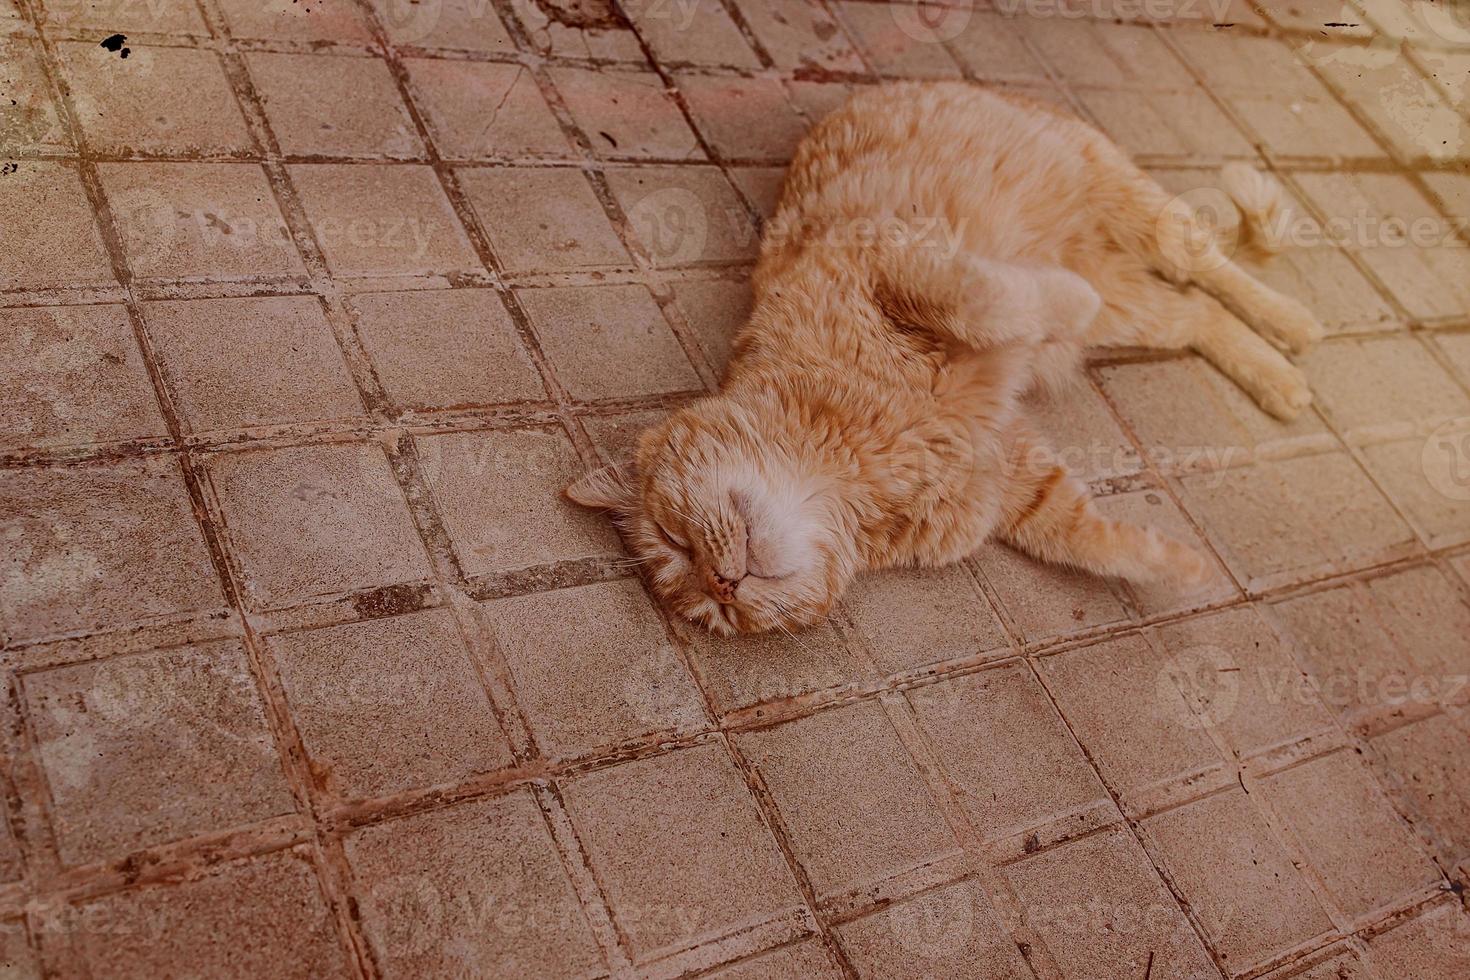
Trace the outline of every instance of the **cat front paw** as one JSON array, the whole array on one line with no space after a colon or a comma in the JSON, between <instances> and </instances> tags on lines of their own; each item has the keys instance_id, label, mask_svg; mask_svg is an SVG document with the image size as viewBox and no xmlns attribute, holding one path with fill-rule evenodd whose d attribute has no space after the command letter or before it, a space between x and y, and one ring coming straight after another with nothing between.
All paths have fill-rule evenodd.
<instances>
[{"instance_id":1,"label":"cat front paw","mask_svg":"<svg viewBox=\"0 0 1470 980\"><path fill-rule=\"evenodd\" d=\"M1299 369L1288 364L1256 392L1258 402L1263 410L1280 420L1286 422L1292 421L1311 404L1313 396L1305 377Z\"/></svg>"},{"instance_id":2,"label":"cat front paw","mask_svg":"<svg viewBox=\"0 0 1470 980\"><path fill-rule=\"evenodd\" d=\"M1278 300L1277 309L1263 327L1263 331L1274 341L1290 353L1299 354L1306 352L1323 338L1325 331L1315 314L1303 304L1292 298L1283 296Z\"/></svg>"}]
</instances>

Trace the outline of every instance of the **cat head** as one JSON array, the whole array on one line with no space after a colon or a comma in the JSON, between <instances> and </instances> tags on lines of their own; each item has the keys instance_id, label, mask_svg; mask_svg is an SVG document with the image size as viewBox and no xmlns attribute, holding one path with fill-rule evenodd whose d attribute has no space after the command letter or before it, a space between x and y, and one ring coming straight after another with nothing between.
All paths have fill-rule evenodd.
<instances>
[{"instance_id":1,"label":"cat head","mask_svg":"<svg viewBox=\"0 0 1470 980\"><path fill-rule=\"evenodd\" d=\"M608 511L620 527L629 550L645 570L655 592L677 613L721 635L797 629L824 618L856 571L853 541L839 518L836 477L826 474L810 442L766 420L766 414L721 395L684 408L642 435L634 460L596 470L570 485L566 496L583 506Z\"/></svg>"}]
</instances>

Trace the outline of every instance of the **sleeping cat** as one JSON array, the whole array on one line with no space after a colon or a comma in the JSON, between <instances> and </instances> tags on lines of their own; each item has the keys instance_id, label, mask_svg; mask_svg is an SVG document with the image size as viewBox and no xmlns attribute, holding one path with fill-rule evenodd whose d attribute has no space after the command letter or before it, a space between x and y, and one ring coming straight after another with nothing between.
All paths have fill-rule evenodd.
<instances>
[{"instance_id":1,"label":"sleeping cat","mask_svg":"<svg viewBox=\"0 0 1470 980\"><path fill-rule=\"evenodd\" d=\"M1256 281L1221 252L1212 233L1095 129L1044 104L959 83L889 85L859 94L813 129L796 152L753 276L754 305L719 393L690 404L641 436L634 460L594 471L567 489L572 501L611 512L657 593L678 613L722 635L799 627L824 618L858 572L954 562L994 537L1039 558L1103 574L1190 587L1206 576L1205 560L1192 549L1151 529L1105 519L1031 428L1023 395L1067 380L1089 345L1193 347L1279 418L1291 419L1311 401L1304 377L1275 347L1299 353L1322 335L1309 310ZM1226 170L1226 185L1256 235L1280 204L1280 187L1239 164Z\"/></svg>"}]
</instances>

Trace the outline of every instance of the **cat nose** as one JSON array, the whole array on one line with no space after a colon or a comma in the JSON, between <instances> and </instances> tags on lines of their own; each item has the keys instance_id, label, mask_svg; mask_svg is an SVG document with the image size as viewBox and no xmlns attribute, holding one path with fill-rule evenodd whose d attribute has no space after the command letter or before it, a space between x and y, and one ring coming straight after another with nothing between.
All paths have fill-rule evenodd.
<instances>
[{"instance_id":1,"label":"cat nose","mask_svg":"<svg viewBox=\"0 0 1470 980\"><path fill-rule=\"evenodd\" d=\"M710 593L719 603L728 604L734 601L736 589L740 580L728 578L720 573L711 569L707 575L707 582Z\"/></svg>"}]
</instances>

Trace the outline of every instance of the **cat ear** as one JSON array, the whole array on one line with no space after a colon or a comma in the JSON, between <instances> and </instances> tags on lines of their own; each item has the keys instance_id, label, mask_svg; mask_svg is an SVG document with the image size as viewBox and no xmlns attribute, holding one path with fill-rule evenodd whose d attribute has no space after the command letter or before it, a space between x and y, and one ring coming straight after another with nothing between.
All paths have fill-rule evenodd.
<instances>
[{"instance_id":1,"label":"cat ear","mask_svg":"<svg viewBox=\"0 0 1470 980\"><path fill-rule=\"evenodd\" d=\"M566 488L565 495L575 503L591 509L621 511L625 512L631 509L637 495L637 482L635 476L635 466L631 460L599 468L581 477Z\"/></svg>"}]
</instances>

